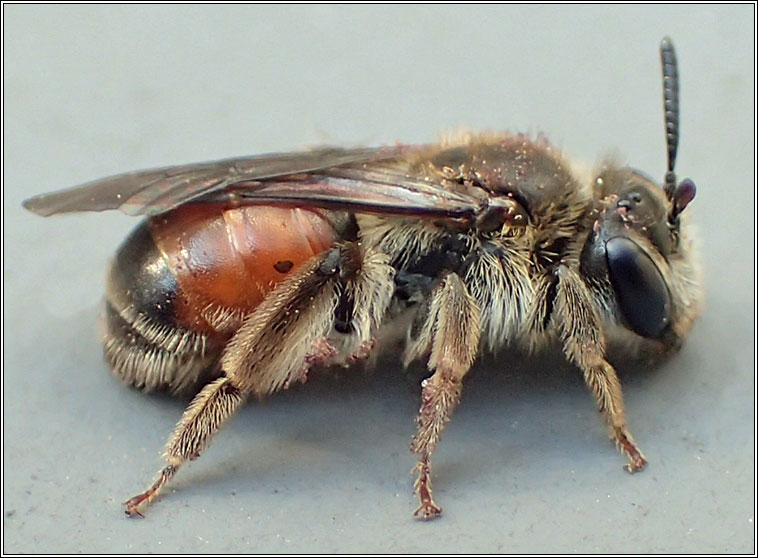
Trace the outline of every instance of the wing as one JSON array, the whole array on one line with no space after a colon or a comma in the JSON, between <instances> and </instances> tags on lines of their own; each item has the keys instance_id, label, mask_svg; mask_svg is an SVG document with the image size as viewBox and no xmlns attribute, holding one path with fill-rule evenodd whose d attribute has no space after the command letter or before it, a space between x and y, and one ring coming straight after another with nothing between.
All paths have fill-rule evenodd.
<instances>
[{"instance_id":1,"label":"wing","mask_svg":"<svg viewBox=\"0 0 758 558\"><path fill-rule=\"evenodd\" d=\"M424 152L429 146L395 146L391 147L348 149L331 148L305 152L273 154L146 170L112 176L69 189L33 197L22 203L27 209L43 216L73 212L118 209L130 215L157 215L188 202L204 203L219 202L237 206L269 204L316 207L371 213L460 219L473 216L479 207L477 199L452 191L410 173L407 154Z\"/></svg>"},{"instance_id":2,"label":"wing","mask_svg":"<svg viewBox=\"0 0 758 558\"><path fill-rule=\"evenodd\" d=\"M330 148L304 152L275 154L236 158L210 162L159 168L122 174L93 181L73 188L35 196L23 202L24 208L43 216L72 212L120 209L130 215L150 215L160 213L192 200L240 182L262 180L294 174L310 172L347 164L377 161L396 157L416 148L397 146L380 148L346 149Z\"/></svg>"},{"instance_id":3,"label":"wing","mask_svg":"<svg viewBox=\"0 0 758 558\"><path fill-rule=\"evenodd\" d=\"M407 162L401 159L330 168L319 172L286 176L258 182L243 182L199 198L197 202L218 202L230 205L277 205L304 206L367 213L412 216L432 218L467 219L475 216L481 205L479 200L465 194L449 190L440 185L417 176L409 170Z\"/></svg>"}]
</instances>

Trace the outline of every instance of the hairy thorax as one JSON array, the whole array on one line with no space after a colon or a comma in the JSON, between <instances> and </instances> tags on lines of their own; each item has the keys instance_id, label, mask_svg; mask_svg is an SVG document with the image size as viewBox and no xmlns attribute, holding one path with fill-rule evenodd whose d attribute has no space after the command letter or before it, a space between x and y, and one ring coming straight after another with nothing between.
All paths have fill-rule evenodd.
<instances>
[{"instance_id":1,"label":"hairy thorax","mask_svg":"<svg viewBox=\"0 0 758 558\"><path fill-rule=\"evenodd\" d=\"M561 261L577 259L580 243L587 237L583 230L592 202L588 181L578 182L575 171L544 138L531 139L524 135L488 136L462 136L433 159L424 158L409 164L408 174L444 183L449 190L479 197L483 206L507 207L505 216L494 213L476 222L461 224L368 216L357 216L362 241L369 247L387 254L396 272L397 298L405 298L412 302L422 301L448 271L459 274L481 311L481 343L491 350L516 342L532 350L550 338L549 325L555 288L554 269Z\"/></svg>"}]
</instances>

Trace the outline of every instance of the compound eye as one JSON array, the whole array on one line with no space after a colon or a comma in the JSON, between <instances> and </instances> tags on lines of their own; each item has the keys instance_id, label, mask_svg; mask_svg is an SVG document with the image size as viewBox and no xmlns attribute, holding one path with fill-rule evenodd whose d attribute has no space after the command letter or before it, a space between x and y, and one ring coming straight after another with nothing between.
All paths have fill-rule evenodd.
<instances>
[{"instance_id":1,"label":"compound eye","mask_svg":"<svg viewBox=\"0 0 758 558\"><path fill-rule=\"evenodd\" d=\"M661 273L650 257L633 241L624 237L613 237L606 242L606 255L611 282L623 317L629 327L640 336L647 338L660 338L671 319L671 306L670 295Z\"/></svg>"}]
</instances>

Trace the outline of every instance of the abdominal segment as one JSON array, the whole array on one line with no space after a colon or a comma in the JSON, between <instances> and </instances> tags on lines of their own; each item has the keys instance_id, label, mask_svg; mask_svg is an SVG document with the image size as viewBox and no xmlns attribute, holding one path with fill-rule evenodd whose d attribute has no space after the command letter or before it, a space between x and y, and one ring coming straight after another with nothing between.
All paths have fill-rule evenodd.
<instances>
[{"instance_id":1,"label":"abdominal segment","mask_svg":"<svg viewBox=\"0 0 758 558\"><path fill-rule=\"evenodd\" d=\"M107 280L104 352L115 373L131 385L147 390L185 391L218 376L217 362L225 344L247 314L253 311L278 283L294 270L333 244L338 234L325 214L310 210L262 206L227 208L206 204L189 204L141 223L118 249Z\"/></svg>"}]
</instances>

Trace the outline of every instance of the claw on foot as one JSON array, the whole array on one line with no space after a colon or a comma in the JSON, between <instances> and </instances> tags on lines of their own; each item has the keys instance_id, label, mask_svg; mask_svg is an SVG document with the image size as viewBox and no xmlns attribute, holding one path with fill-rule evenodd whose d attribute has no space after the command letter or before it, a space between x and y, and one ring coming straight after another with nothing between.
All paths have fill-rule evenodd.
<instances>
[{"instance_id":1,"label":"claw on foot","mask_svg":"<svg viewBox=\"0 0 758 558\"><path fill-rule=\"evenodd\" d=\"M436 505L433 499L430 478L430 466L428 461L422 461L417 464L413 471L419 475L414 486L415 491L419 498L420 504L416 511L414 512L414 516L426 520L438 517L442 514L442 508Z\"/></svg>"},{"instance_id":2,"label":"claw on foot","mask_svg":"<svg viewBox=\"0 0 758 558\"><path fill-rule=\"evenodd\" d=\"M134 497L133 497L128 500L123 504L125 507L124 511L125 515L131 518L144 518L144 516L139 510L140 506L146 502L149 498L149 494L146 492Z\"/></svg>"},{"instance_id":3,"label":"claw on foot","mask_svg":"<svg viewBox=\"0 0 758 558\"><path fill-rule=\"evenodd\" d=\"M633 456L630 462L624 466L624 469L631 474L644 470L647 464L647 460L640 454L635 455L637 456Z\"/></svg>"},{"instance_id":4,"label":"claw on foot","mask_svg":"<svg viewBox=\"0 0 758 558\"><path fill-rule=\"evenodd\" d=\"M629 456L630 462L624 466L624 469L631 473L642 471L647 466L647 460L632 439L630 435L623 431L617 433L615 438L621 450Z\"/></svg>"},{"instance_id":5,"label":"claw on foot","mask_svg":"<svg viewBox=\"0 0 758 558\"><path fill-rule=\"evenodd\" d=\"M439 517L442 513L442 508L435 505L433 501L429 501L421 504L418 509L414 513L414 517L418 517L421 519L426 520L433 519Z\"/></svg>"},{"instance_id":6,"label":"claw on foot","mask_svg":"<svg viewBox=\"0 0 758 558\"><path fill-rule=\"evenodd\" d=\"M141 518L145 516L139 511L141 507L146 506L154 498L169 479L176 473L178 466L174 465L167 465L160 473L157 479L149 489L144 492L137 495L124 502L125 510L125 514L129 517L137 517Z\"/></svg>"}]
</instances>

